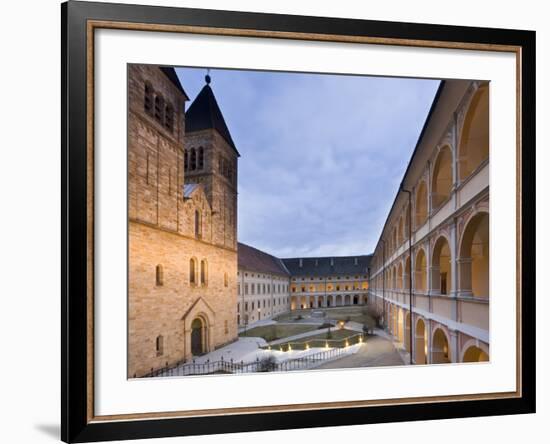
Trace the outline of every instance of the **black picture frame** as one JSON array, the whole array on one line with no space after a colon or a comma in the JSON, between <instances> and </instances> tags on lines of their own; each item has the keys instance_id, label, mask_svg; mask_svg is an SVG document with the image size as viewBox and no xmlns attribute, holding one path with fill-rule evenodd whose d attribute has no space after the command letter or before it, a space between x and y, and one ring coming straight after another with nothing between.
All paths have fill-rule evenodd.
<instances>
[{"instance_id":1,"label":"black picture frame","mask_svg":"<svg viewBox=\"0 0 550 444\"><path fill-rule=\"evenodd\" d=\"M62 310L61 439L66 442L83 442L301 428L498 415L535 413L535 104L535 32L515 30L301 16L69 1L61 5L62 102L62 246ZM88 303L89 279L88 183L87 174L89 163L86 150L89 142L87 95L87 45L89 20L209 27L339 36L348 36L421 41L456 42L492 45L512 45L521 49L521 148L521 274L520 290L522 294L520 343L521 351L521 396L508 398L404 404L379 405L362 407L232 414L228 415L97 421L90 415L89 377L92 370L88 357L88 342L94 330L90 325L93 315Z\"/></svg>"}]
</instances>

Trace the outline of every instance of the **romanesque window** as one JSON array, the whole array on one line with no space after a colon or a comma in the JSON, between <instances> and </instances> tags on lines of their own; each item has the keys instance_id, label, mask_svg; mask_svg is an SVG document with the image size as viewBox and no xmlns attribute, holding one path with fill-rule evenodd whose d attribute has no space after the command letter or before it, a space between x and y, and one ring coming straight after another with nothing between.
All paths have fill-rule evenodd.
<instances>
[{"instance_id":1,"label":"romanesque window","mask_svg":"<svg viewBox=\"0 0 550 444\"><path fill-rule=\"evenodd\" d=\"M163 123L164 117L164 100L162 96L158 94L155 98L154 105L154 115L155 119L161 123Z\"/></svg>"},{"instance_id":2,"label":"romanesque window","mask_svg":"<svg viewBox=\"0 0 550 444\"><path fill-rule=\"evenodd\" d=\"M226 273L224 273L224 287L228 287L228 274Z\"/></svg>"},{"instance_id":3,"label":"romanesque window","mask_svg":"<svg viewBox=\"0 0 550 444\"><path fill-rule=\"evenodd\" d=\"M174 110L171 104L167 104L165 108L165 113L164 124L165 128L171 132L173 131L174 121Z\"/></svg>"},{"instance_id":4,"label":"romanesque window","mask_svg":"<svg viewBox=\"0 0 550 444\"><path fill-rule=\"evenodd\" d=\"M241 286L239 282L238 284L238 293L240 296L241 292Z\"/></svg>"},{"instance_id":5,"label":"romanesque window","mask_svg":"<svg viewBox=\"0 0 550 444\"><path fill-rule=\"evenodd\" d=\"M189 264L189 280L190 284L195 285L196 285L196 260L193 258L191 258Z\"/></svg>"},{"instance_id":6,"label":"romanesque window","mask_svg":"<svg viewBox=\"0 0 550 444\"><path fill-rule=\"evenodd\" d=\"M162 286L163 284L163 268L160 264L156 266L156 285L158 286Z\"/></svg>"},{"instance_id":7,"label":"romanesque window","mask_svg":"<svg viewBox=\"0 0 550 444\"><path fill-rule=\"evenodd\" d=\"M224 333L227 335L229 332L228 326L228 322L226 319L224 322Z\"/></svg>"},{"instance_id":8,"label":"romanesque window","mask_svg":"<svg viewBox=\"0 0 550 444\"><path fill-rule=\"evenodd\" d=\"M199 239L201 238L202 234L202 227L201 214L199 210L196 210L195 213L195 237Z\"/></svg>"},{"instance_id":9,"label":"romanesque window","mask_svg":"<svg viewBox=\"0 0 550 444\"><path fill-rule=\"evenodd\" d=\"M150 83L146 81L144 91L144 111L149 114L151 114L153 109L153 89Z\"/></svg>"},{"instance_id":10,"label":"romanesque window","mask_svg":"<svg viewBox=\"0 0 550 444\"><path fill-rule=\"evenodd\" d=\"M189 166L188 152L187 148L184 152L184 170L188 170Z\"/></svg>"},{"instance_id":11,"label":"romanesque window","mask_svg":"<svg viewBox=\"0 0 550 444\"><path fill-rule=\"evenodd\" d=\"M198 169L201 170L204 168L204 148L202 147L200 147L198 151Z\"/></svg>"},{"instance_id":12,"label":"romanesque window","mask_svg":"<svg viewBox=\"0 0 550 444\"><path fill-rule=\"evenodd\" d=\"M202 261L201 259L200 270L200 276L201 284L202 286L206 286L208 281L207 276L208 271L207 266L207 262L204 258Z\"/></svg>"},{"instance_id":13,"label":"romanesque window","mask_svg":"<svg viewBox=\"0 0 550 444\"><path fill-rule=\"evenodd\" d=\"M163 337L164 336L160 335L156 337L156 352L157 356L162 356L163 354Z\"/></svg>"},{"instance_id":14,"label":"romanesque window","mask_svg":"<svg viewBox=\"0 0 550 444\"><path fill-rule=\"evenodd\" d=\"M194 171L197 167L197 157L195 148L192 148L190 151L190 170Z\"/></svg>"}]
</instances>

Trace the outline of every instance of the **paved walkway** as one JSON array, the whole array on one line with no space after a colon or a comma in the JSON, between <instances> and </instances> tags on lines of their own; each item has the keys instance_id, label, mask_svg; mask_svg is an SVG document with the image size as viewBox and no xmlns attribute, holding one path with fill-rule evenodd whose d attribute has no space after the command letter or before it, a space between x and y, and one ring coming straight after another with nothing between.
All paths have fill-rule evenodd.
<instances>
[{"instance_id":1,"label":"paved walkway","mask_svg":"<svg viewBox=\"0 0 550 444\"><path fill-rule=\"evenodd\" d=\"M377 335L369 337L356 353L318 366L316 369L329 369L348 368L367 367L390 366L400 366L406 364L400 354L395 348L391 341L384 337Z\"/></svg>"}]
</instances>

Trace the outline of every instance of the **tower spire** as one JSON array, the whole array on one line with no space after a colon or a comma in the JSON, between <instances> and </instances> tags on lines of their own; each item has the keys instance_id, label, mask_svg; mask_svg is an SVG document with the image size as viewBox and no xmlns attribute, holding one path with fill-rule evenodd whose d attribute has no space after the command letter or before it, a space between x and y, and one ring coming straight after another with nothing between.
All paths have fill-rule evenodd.
<instances>
[{"instance_id":1,"label":"tower spire","mask_svg":"<svg viewBox=\"0 0 550 444\"><path fill-rule=\"evenodd\" d=\"M210 84L211 83L210 68L207 68L207 73L205 77L205 80L207 84Z\"/></svg>"}]
</instances>

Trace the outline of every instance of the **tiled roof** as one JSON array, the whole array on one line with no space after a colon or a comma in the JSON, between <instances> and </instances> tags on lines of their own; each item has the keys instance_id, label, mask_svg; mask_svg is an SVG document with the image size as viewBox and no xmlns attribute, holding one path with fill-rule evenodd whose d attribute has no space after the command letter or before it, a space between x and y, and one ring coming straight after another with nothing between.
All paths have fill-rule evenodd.
<instances>
[{"instance_id":1,"label":"tiled roof","mask_svg":"<svg viewBox=\"0 0 550 444\"><path fill-rule=\"evenodd\" d=\"M190 106L186 113L186 133L190 133L207 129L215 129L235 151L239 155L225 121L212 90L208 83L202 89Z\"/></svg>"},{"instance_id":2,"label":"tiled roof","mask_svg":"<svg viewBox=\"0 0 550 444\"><path fill-rule=\"evenodd\" d=\"M280 259L262 251L242 243L238 243L238 267L251 271L261 272L262 273L269 273L288 276L289 275L288 271Z\"/></svg>"},{"instance_id":3,"label":"tiled roof","mask_svg":"<svg viewBox=\"0 0 550 444\"><path fill-rule=\"evenodd\" d=\"M342 275L348 275L367 274L367 269L370 263L372 255L361 255L357 256L324 257L292 258L281 259L292 276L319 276Z\"/></svg>"}]
</instances>

